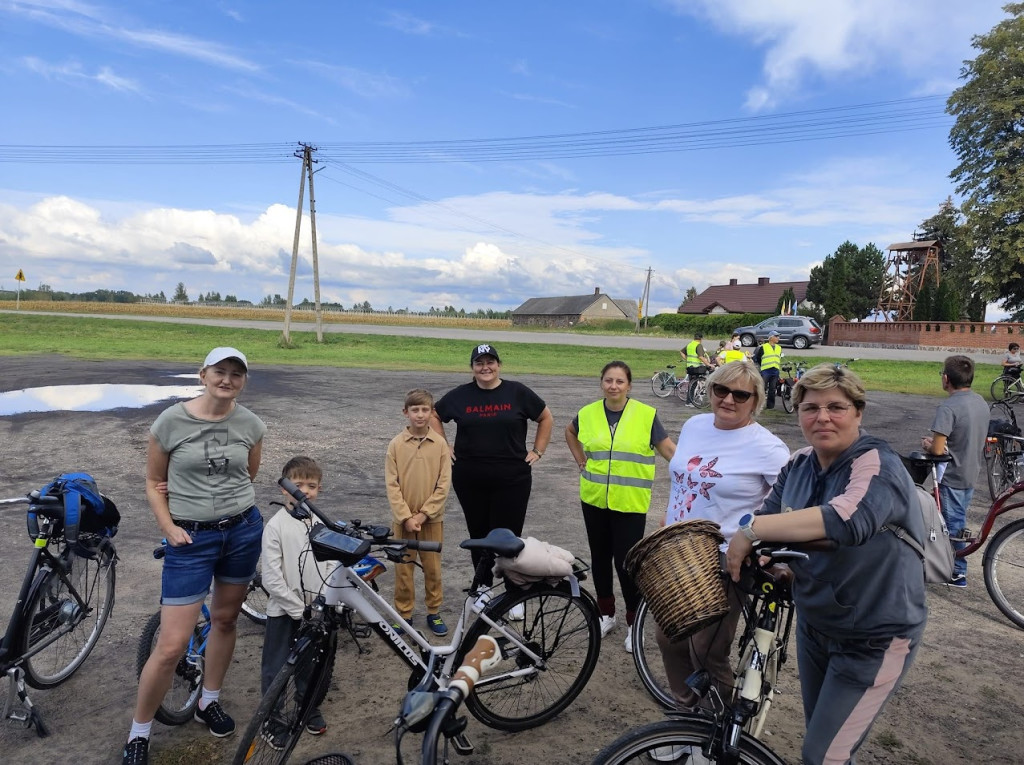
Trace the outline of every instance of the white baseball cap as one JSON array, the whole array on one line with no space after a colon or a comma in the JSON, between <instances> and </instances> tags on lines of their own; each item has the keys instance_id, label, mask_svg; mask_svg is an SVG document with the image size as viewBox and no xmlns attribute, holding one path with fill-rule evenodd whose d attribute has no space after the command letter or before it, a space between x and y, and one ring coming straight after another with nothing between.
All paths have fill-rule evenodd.
<instances>
[{"instance_id":1,"label":"white baseball cap","mask_svg":"<svg viewBox=\"0 0 1024 765\"><path fill-rule=\"evenodd\" d=\"M210 351L206 357L203 366L204 369L227 359L234 359L241 363L244 368L248 371L248 365L246 357L242 352L232 347L217 347Z\"/></svg>"}]
</instances>

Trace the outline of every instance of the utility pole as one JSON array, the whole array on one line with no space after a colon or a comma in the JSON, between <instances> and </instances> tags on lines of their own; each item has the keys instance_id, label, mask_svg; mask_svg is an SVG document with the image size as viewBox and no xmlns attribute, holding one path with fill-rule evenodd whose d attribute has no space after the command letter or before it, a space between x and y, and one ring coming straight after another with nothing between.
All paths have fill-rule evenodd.
<instances>
[{"instance_id":1,"label":"utility pole","mask_svg":"<svg viewBox=\"0 0 1024 765\"><path fill-rule=\"evenodd\" d=\"M641 316L644 312L644 308L648 306L651 276L653 272L650 266L647 270L647 275L644 288L638 306L637 317L634 331L638 334L640 330L640 326ZM647 327L646 315L644 318L644 327Z\"/></svg>"},{"instance_id":2,"label":"utility pole","mask_svg":"<svg viewBox=\"0 0 1024 765\"><path fill-rule=\"evenodd\" d=\"M305 187L308 179L310 191L310 206L315 297L315 311L317 334L317 341L322 343L322 320L320 302L318 264L315 219L315 202L313 190L313 175L312 164L317 161L312 156L317 147L301 142L294 155L303 160L300 176L300 188L298 198L295 230L293 244L284 321L283 340L285 344L290 344L290 329L291 315L294 298L294 291Z\"/></svg>"}]
</instances>

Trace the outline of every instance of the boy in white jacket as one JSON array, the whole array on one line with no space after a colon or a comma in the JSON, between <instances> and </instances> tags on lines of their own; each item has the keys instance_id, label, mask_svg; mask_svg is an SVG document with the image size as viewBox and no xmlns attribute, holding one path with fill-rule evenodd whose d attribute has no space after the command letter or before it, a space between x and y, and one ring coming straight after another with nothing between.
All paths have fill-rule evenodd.
<instances>
[{"instance_id":1,"label":"boy in white jacket","mask_svg":"<svg viewBox=\"0 0 1024 765\"><path fill-rule=\"evenodd\" d=\"M285 662L300 626L304 609L319 593L330 572L337 564L333 562L318 562L313 555L308 540L309 522L293 518L287 509L282 508L265 525L262 540L262 581L269 595L261 668L261 690L264 695ZM290 480L312 501L317 498L322 479L322 470L312 458L301 456L288 460L281 473ZM305 727L312 736L326 732L326 723L318 708L314 708ZM272 747L284 749L284 737L278 731L268 731L265 737ZM296 677L295 682L299 694L306 691L304 679ZM290 506L295 501L286 493Z\"/></svg>"}]
</instances>

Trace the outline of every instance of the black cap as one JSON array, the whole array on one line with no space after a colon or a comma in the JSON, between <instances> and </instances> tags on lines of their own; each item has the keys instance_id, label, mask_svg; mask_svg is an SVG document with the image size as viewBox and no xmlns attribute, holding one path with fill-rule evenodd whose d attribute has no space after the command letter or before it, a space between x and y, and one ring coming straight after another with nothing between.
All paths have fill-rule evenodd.
<instances>
[{"instance_id":1,"label":"black cap","mask_svg":"<svg viewBox=\"0 0 1024 765\"><path fill-rule=\"evenodd\" d=\"M474 347L471 353L471 366L480 356L492 356L500 363L500 357L494 346L489 344L481 344Z\"/></svg>"}]
</instances>

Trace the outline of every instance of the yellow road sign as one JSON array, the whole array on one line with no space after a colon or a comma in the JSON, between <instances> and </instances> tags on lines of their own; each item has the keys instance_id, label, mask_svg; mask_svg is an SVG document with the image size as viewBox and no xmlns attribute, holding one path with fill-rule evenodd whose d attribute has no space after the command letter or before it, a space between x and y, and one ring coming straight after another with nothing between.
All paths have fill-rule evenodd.
<instances>
[{"instance_id":1,"label":"yellow road sign","mask_svg":"<svg viewBox=\"0 0 1024 765\"><path fill-rule=\"evenodd\" d=\"M16 281L21 282L25 282L26 280L22 270L20 268L16 276Z\"/></svg>"}]
</instances>

